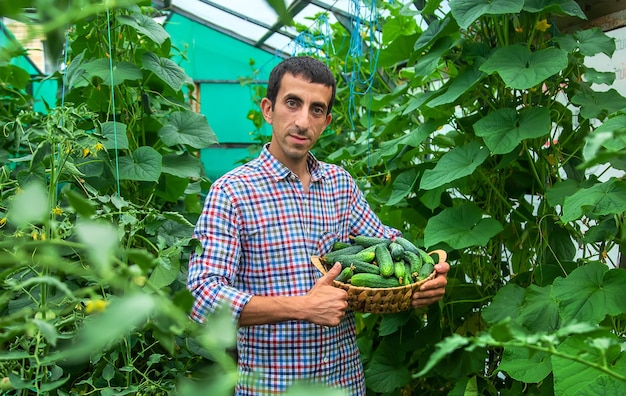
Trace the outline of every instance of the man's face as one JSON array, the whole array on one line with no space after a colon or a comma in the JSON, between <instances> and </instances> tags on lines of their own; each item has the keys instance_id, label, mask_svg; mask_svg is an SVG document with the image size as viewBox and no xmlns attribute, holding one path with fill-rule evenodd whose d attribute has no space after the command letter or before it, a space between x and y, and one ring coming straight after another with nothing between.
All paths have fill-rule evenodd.
<instances>
[{"instance_id":1,"label":"man's face","mask_svg":"<svg viewBox=\"0 0 626 396\"><path fill-rule=\"evenodd\" d=\"M262 100L261 107L265 120L272 125L272 138L269 149L272 154L287 167L292 168L305 162L307 154L331 120L331 115L327 113L328 107L332 94L332 88L319 84L309 82L299 77L286 73L282 79L279 91L272 110L272 104L266 97Z\"/></svg>"}]
</instances>

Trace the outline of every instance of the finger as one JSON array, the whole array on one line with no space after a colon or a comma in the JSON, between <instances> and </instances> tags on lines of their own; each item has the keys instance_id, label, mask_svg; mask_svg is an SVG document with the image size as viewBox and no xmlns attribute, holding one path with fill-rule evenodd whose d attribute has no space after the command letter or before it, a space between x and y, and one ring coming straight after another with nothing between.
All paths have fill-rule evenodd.
<instances>
[{"instance_id":1,"label":"finger","mask_svg":"<svg viewBox=\"0 0 626 396\"><path fill-rule=\"evenodd\" d=\"M318 280L318 283L324 284L331 285L334 279L340 274L342 270L342 266L338 261L325 275Z\"/></svg>"}]
</instances>

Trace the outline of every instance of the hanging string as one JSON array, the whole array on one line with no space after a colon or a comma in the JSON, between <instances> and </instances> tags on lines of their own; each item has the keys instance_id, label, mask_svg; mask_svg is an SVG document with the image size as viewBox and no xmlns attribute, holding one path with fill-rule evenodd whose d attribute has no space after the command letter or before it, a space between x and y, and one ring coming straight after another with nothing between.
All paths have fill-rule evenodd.
<instances>
[{"instance_id":1,"label":"hanging string","mask_svg":"<svg viewBox=\"0 0 626 396\"><path fill-rule=\"evenodd\" d=\"M112 42L111 37L111 29L110 12L107 1L107 8L106 12L107 18L108 50L109 58L110 78L111 102L113 122L114 142L115 160L116 180L117 188L117 192L118 196L121 196L120 178L119 171L119 156L118 151L116 112L115 98L114 87L113 64Z\"/></svg>"},{"instance_id":2,"label":"hanging string","mask_svg":"<svg viewBox=\"0 0 626 396\"><path fill-rule=\"evenodd\" d=\"M369 102L367 108L367 174L370 174L371 109L373 98L372 88L377 71L378 60L380 49L377 43L377 36L380 30L379 17L375 1L369 2L369 6L363 5L361 0L351 0L350 7L351 23L350 46L346 56L344 73L347 78L349 91L348 106L348 117L352 130L355 130L354 119L360 116L356 102L357 95L369 95ZM366 75L363 74L365 67L363 63L365 59L364 53L367 49L369 62ZM365 44L365 37L369 38ZM362 48L366 43L366 49Z\"/></svg>"}]
</instances>

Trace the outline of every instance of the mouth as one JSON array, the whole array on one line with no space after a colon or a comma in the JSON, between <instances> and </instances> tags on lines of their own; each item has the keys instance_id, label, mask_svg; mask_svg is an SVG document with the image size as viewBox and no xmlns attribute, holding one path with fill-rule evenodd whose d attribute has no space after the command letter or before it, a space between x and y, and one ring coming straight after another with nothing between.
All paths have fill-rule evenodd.
<instances>
[{"instance_id":1,"label":"mouth","mask_svg":"<svg viewBox=\"0 0 626 396\"><path fill-rule=\"evenodd\" d=\"M307 137L300 135L289 134L290 138L298 144L303 144L307 143L309 139Z\"/></svg>"}]
</instances>

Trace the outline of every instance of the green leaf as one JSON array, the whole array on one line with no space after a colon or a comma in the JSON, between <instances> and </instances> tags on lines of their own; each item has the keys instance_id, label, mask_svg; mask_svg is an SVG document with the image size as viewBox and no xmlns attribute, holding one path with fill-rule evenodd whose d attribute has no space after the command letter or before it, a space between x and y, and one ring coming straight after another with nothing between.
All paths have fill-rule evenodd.
<instances>
[{"instance_id":1,"label":"green leaf","mask_svg":"<svg viewBox=\"0 0 626 396\"><path fill-rule=\"evenodd\" d=\"M616 316L626 311L626 269L609 269L604 263L592 262L575 270L566 278L558 277L553 284L553 296L559 302L561 317L566 322L574 321L599 323L608 315Z\"/></svg>"},{"instance_id":2,"label":"green leaf","mask_svg":"<svg viewBox=\"0 0 626 396\"><path fill-rule=\"evenodd\" d=\"M440 62L442 62L442 57L454 46L454 42L449 36L445 36L437 41L424 55L420 57L415 66L415 72L416 76L424 76L422 77L430 76L437 68Z\"/></svg>"},{"instance_id":3,"label":"green leaf","mask_svg":"<svg viewBox=\"0 0 626 396\"><path fill-rule=\"evenodd\" d=\"M149 278L149 280L155 288L159 289L163 287L169 286L177 278L180 268L180 261L172 257L168 258L159 257L157 260L158 265L154 269L152 273Z\"/></svg>"},{"instance_id":4,"label":"green leaf","mask_svg":"<svg viewBox=\"0 0 626 396\"><path fill-rule=\"evenodd\" d=\"M603 53L611 58L616 48L615 41L614 39L608 36L598 27L593 28L584 30L579 30L573 34L554 37L553 39L559 46L562 49L569 53L576 52L580 52L581 55L588 57Z\"/></svg>"},{"instance_id":5,"label":"green leaf","mask_svg":"<svg viewBox=\"0 0 626 396\"><path fill-rule=\"evenodd\" d=\"M616 374L621 375L625 372L624 357L619 348L612 348L610 343L617 343L612 334L605 334L606 339L613 341L605 343L609 347L605 349L594 347L587 336L574 336L567 339L557 347L558 355L552 356L552 363L554 378L554 395L570 395L579 396L596 394L601 395L622 395L624 388L624 382L614 377L610 377L604 372L599 370L596 366L606 366L610 362L608 368L613 370ZM593 339L600 339L597 333ZM595 392L586 392L594 388ZM612 362L617 362L614 367Z\"/></svg>"},{"instance_id":6,"label":"green leaf","mask_svg":"<svg viewBox=\"0 0 626 396\"><path fill-rule=\"evenodd\" d=\"M394 333L408 322L411 317L412 311L403 311L405 312L393 313L383 315L379 326L378 333L379 337L383 337Z\"/></svg>"},{"instance_id":7,"label":"green leaf","mask_svg":"<svg viewBox=\"0 0 626 396\"><path fill-rule=\"evenodd\" d=\"M33 322L37 327L41 333L41 334L51 346L56 347L57 341L59 335L57 331L55 326L48 322L43 320L33 319L32 323Z\"/></svg>"},{"instance_id":8,"label":"green leaf","mask_svg":"<svg viewBox=\"0 0 626 396\"><path fill-rule=\"evenodd\" d=\"M434 189L445 184L472 174L476 168L484 162L489 157L489 150L485 147L481 147L479 141L472 141L464 146L458 146L441 156L434 168L425 171L420 183L420 189L429 190Z\"/></svg>"},{"instance_id":9,"label":"green leaf","mask_svg":"<svg viewBox=\"0 0 626 396\"><path fill-rule=\"evenodd\" d=\"M20 90L25 89L31 80L29 73L25 70L17 66L9 64L7 65L2 65L0 62L0 82L2 82L4 86L11 86L15 88ZM6 50L3 46L2 51Z\"/></svg>"},{"instance_id":10,"label":"green leaf","mask_svg":"<svg viewBox=\"0 0 626 396\"><path fill-rule=\"evenodd\" d=\"M152 18L137 12L131 15L118 15L116 18L118 23L132 27L139 33L143 34L157 44L163 44L170 36L164 28Z\"/></svg>"},{"instance_id":11,"label":"green leaf","mask_svg":"<svg viewBox=\"0 0 626 396\"><path fill-rule=\"evenodd\" d=\"M590 134L586 138L585 145L583 149L583 156L586 162L581 166L587 168L597 164L606 163L611 163L615 168L624 169L615 162L625 158L624 148L626 147L626 115L618 115L607 120Z\"/></svg>"},{"instance_id":12,"label":"green leaf","mask_svg":"<svg viewBox=\"0 0 626 396\"><path fill-rule=\"evenodd\" d=\"M190 154L190 153L186 151L179 154L174 154L174 153L163 155L163 165L162 172L183 178L200 178L202 174L202 163L199 158Z\"/></svg>"},{"instance_id":13,"label":"green leaf","mask_svg":"<svg viewBox=\"0 0 626 396\"><path fill-rule=\"evenodd\" d=\"M611 85L614 83L616 76L616 72L605 72L599 71L593 68L587 67L584 73L584 80L592 84L602 84Z\"/></svg>"},{"instance_id":14,"label":"green leaf","mask_svg":"<svg viewBox=\"0 0 626 396\"><path fill-rule=\"evenodd\" d=\"M559 307L558 303L551 295L552 287L550 286L540 287L536 285L530 285L526 290L526 295L517 320L523 326L534 333L544 332L551 333L558 329L560 324Z\"/></svg>"},{"instance_id":15,"label":"green leaf","mask_svg":"<svg viewBox=\"0 0 626 396\"><path fill-rule=\"evenodd\" d=\"M485 15L517 14L521 11L524 4L524 0L500 0L496 1L484 0L450 0L449 5L452 14L461 28L466 29L477 19Z\"/></svg>"},{"instance_id":16,"label":"green leaf","mask_svg":"<svg viewBox=\"0 0 626 396\"><path fill-rule=\"evenodd\" d=\"M551 359L551 354L544 352L538 352L522 347L518 347L506 346L498 370L505 372L515 380L528 383L538 383L547 377L552 371Z\"/></svg>"},{"instance_id":17,"label":"green leaf","mask_svg":"<svg viewBox=\"0 0 626 396\"><path fill-rule=\"evenodd\" d=\"M418 373L413 374L412 378L419 378L426 374L436 365L447 356L460 348L464 347L470 343L470 339L454 333L452 335L445 338L443 340L436 344L436 350L431 354L427 363Z\"/></svg>"},{"instance_id":18,"label":"green leaf","mask_svg":"<svg viewBox=\"0 0 626 396\"><path fill-rule=\"evenodd\" d=\"M403 172L396 177L393 182L392 187L392 191L391 195L389 199L386 203L387 206L392 206L396 204L402 200L413 191L413 188L417 179L417 171L414 167L408 170Z\"/></svg>"},{"instance_id":19,"label":"green leaf","mask_svg":"<svg viewBox=\"0 0 626 396\"><path fill-rule=\"evenodd\" d=\"M587 19L586 16L578 4L578 3L573 0L526 0L523 9L531 13L550 13L560 15L574 16L583 19Z\"/></svg>"},{"instance_id":20,"label":"green leaf","mask_svg":"<svg viewBox=\"0 0 626 396\"><path fill-rule=\"evenodd\" d=\"M492 112L474 124L474 128L476 135L482 137L493 154L506 154L512 151L525 139L535 138L549 134L551 127L551 123L549 109L542 107L529 107L521 110L518 114L514 109L508 108L502 108Z\"/></svg>"},{"instance_id":21,"label":"green leaf","mask_svg":"<svg viewBox=\"0 0 626 396\"><path fill-rule=\"evenodd\" d=\"M121 181L122 180L149 181L156 182L160 177L162 169L162 156L154 148L147 146L143 146L136 149L132 154L132 156L119 157L119 172Z\"/></svg>"},{"instance_id":22,"label":"green leaf","mask_svg":"<svg viewBox=\"0 0 626 396\"><path fill-rule=\"evenodd\" d=\"M398 360L398 354L390 348L385 348L381 345L375 352L365 372L366 383L368 388L375 392L391 392L407 384L411 378L409 370L400 358Z\"/></svg>"},{"instance_id":23,"label":"green leaf","mask_svg":"<svg viewBox=\"0 0 626 396\"><path fill-rule=\"evenodd\" d=\"M491 303L484 308L481 314L484 320L491 324L503 321L508 318L515 319L518 317L522 307L525 296L525 289L513 283L509 283L498 290Z\"/></svg>"},{"instance_id":24,"label":"green leaf","mask_svg":"<svg viewBox=\"0 0 626 396\"><path fill-rule=\"evenodd\" d=\"M430 247L444 241L454 249L461 249L472 246L485 246L491 238L503 230L502 225L496 220L492 218L485 218L479 207L473 204L469 203L454 207L446 208L440 213L429 219L428 223L424 231L424 243L426 247Z\"/></svg>"},{"instance_id":25,"label":"green leaf","mask_svg":"<svg viewBox=\"0 0 626 396\"><path fill-rule=\"evenodd\" d=\"M68 190L70 189L64 191L64 195L76 213L85 218L89 218L96 213L96 209L93 203L75 190Z\"/></svg>"},{"instance_id":26,"label":"green leaf","mask_svg":"<svg viewBox=\"0 0 626 396\"><path fill-rule=\"evenodd\" d=\"M571 100L573 104L580 106L580 115L585 118L589 119L594 118L598 118L603 119L608 115L618 111L619 110L626 108L626 99L614 89L611 89L605 92L585 91L582 92L573 96ZM625 124L620 125L623 129ZM622 121L625 116L622 116Z\"/></svg>"},{"instance_id":27,"label":"green leaf","mask_svg":"<svg viewBox=\"0 0 626 396\"><path fill-rule=\"evenodd\" d=\"M109 59L105 58L101 58L90 62L85 63L81 66L88 72L91 77L98 77L102 79L104 85L118 85L128 80L132 81L141 80L143 77L141 70L134 64L127 62L114 62L110 63Z\"/></svg>"},{"instance_id":28,"label":"green leaf","mask_svg":"<svg viewBox=\"0 0 626 396\"><path fill-rule=\"evenodd\" d=\"M267 4L269 4L276 12L278 16L280 21L285 25L290 25L292 20L292 15L288 10L286 5L285 0L266 0Z\"/></svg>"},{"instance_id":29,"label":"green leaf","mask_svg":"<svg viewBox=\"0 0 626 396\"><path fill-rule=\"evenodd\" d=\"M143 324L157 307L157 300L148 294L137 294L114 299L104 311L90 317L79 331L72 345L61 351L61 357L72 362L86 361L94 351L100 351Z\"/></svg>"},{"instance_id":30,"label":"green leaf","mask_svg":"<svg viewBox=\"0 0 626 396\"><path fill-rule=\"evenodd\" d=\"M572 195L578 191L579 187L576 181L571 179L566 179L555 183L555 184L548 188L546 192L546 196L549 204L552 207L562 206L564 203L566 198Z\"/></svg>"},{"instance_id":31,"label":"green leaf","mask_svg":"<svg viewBox=\"0 0 626 396\"><path fill-rule=\"evenodd\" d=\"M17 227L21 227L30 223L37 224L44 222L48 218L49 214L48 194L44 186L38 182L32 182L22 188L23 190L14 195L9 202L9 211L7 217L9 222Z\"/></svg>"},{"instance_id":32,"label":"green leaf","mask_svg":"<svg viewBox=\"0 0 626 396\"><path fill-rule=\"evenodd\" d=\"M104 139L101 139L101 143L104 145L107 150L116 150L114 149L123 150L129 148L129 144L126 132L127 128L126 124L118 122L111 122L105 122L101 124L101 133Z\"/></svg>"},{"instance_id":33,"label":"green leaf","mask_svg":"<svg viewBox=\"0 0 626 396\"><path fill-rule=\"evenodd\" d=\"M383 42L390 42L394 40L400 36L408 36L416 33L418 29L417 22L415 18L411 17L402 17L398 16L393 18L388 19L383 26Z\"/></svg>"},{"instance_id":34,"label":"green leaf","mask_svg":"<svg viewBox=\"0 0 626 396\"><path fill-rule=\"evenodd\" d=\"M584 215L590 217L595 218L599 216L611 214L620 214L626 211L626 182L621 180L611 179L609 181L596 184L589 188L579 190L571 196L566 198L563 207L563 212L561 216L561 221L565 223L579 219Z\"/></svg>"},{"instance_id":35,"label":"green leaf","mask_svg":"<svg viewBox=\"0 0 626 396\"><path fill-rule=\"evenodd\" d=\"M440 105L452 103L465 93L471 90L476 84L482 80L485 75L482 71L478 70L478 64L474 62L473 66L463 70L455 78L450 80L447 84L437 92L436 91L434 98L425 103L427 106L432 108ZM439 92L443 92L441 94L437 95Z\"/></svg>"},{"instance_id":36,"label":"green leaf","mask_svg":"<svg viewBox=\"0 0 626 396\"><path fill-rule=\"evenodd\" d=\"M568 65L568 53L563 50L555 48L542 49L532 52L526 47L521 45L511 45L497 49L480 67L480 70L489 74L498 73L507 86L516 89L528 89L538 85L552 76L563 70Z\"/></svg>"},{"instance_id":37,"label":"green leaf","mask_svg":"<svg viewBox=\"0 0 626 396\"><path fill-rule=\"evenodd\" d=\"M447 33L451 33L459 28L447 14L443 19L437 19L433 21L429 24L427 29L420 35L417 41L415 41L414 47L414 51L421 51L427 46L434 42L441 37Z\"/></svg>"},{"instance_id":38,"label":"green leaf","mask_svg":"<svg viewBox=\"0 0 626 396\"><path fill-rule=\"evenodd\" d=\"M168 146L183 145L188 145L196 149L206 148L218 142L216 136L210 127L205 116L191 111L180 111L173 113L170 117L170 123L159 130L159 136L163 142Z\"/></svg>"},{"instance_id":39,"label":"green leaf","mask_svg":"<svg viewBox=\"0 0 626 396\"><path fill-rule=\"evenodd\" d=\"M159 57L155 54L151 52L145 52L142 57L142 66L143 68L152 72L175 91L179 91L182 87L186 80L187 76L184 70L173 61L167 58Z\"/></svg>"}]
</instances>

